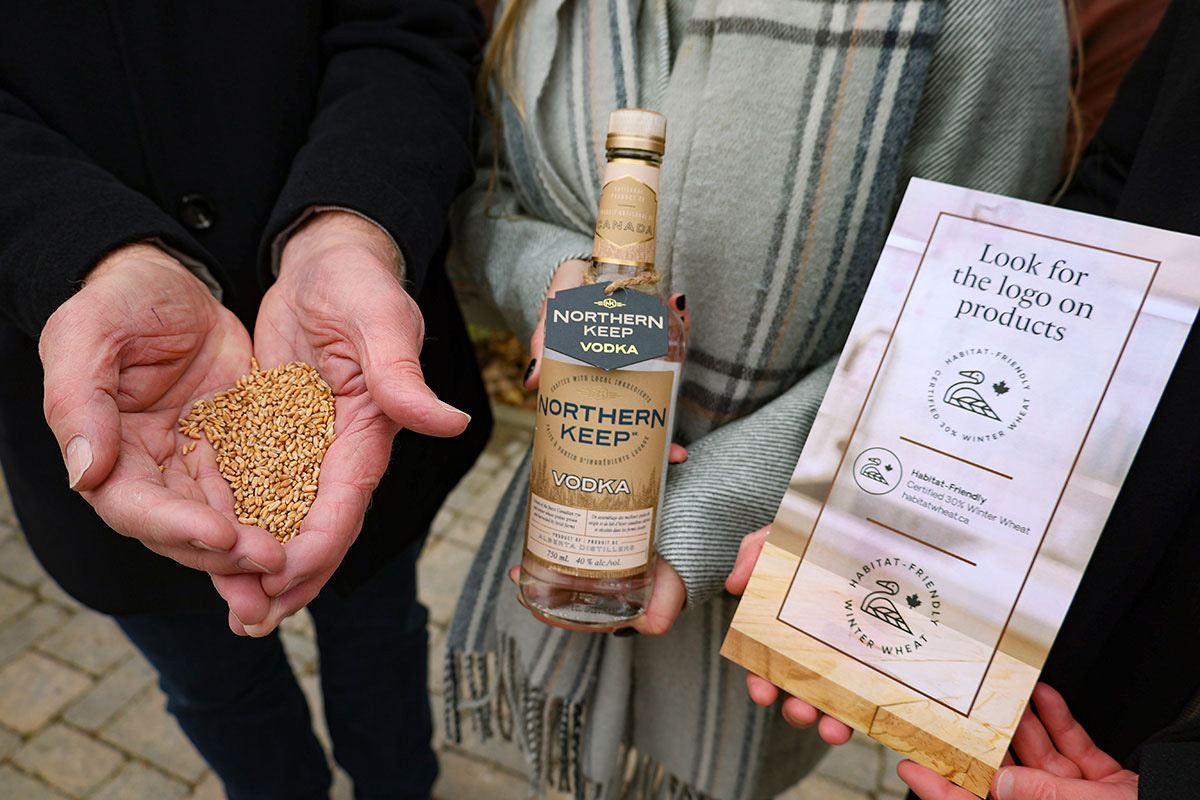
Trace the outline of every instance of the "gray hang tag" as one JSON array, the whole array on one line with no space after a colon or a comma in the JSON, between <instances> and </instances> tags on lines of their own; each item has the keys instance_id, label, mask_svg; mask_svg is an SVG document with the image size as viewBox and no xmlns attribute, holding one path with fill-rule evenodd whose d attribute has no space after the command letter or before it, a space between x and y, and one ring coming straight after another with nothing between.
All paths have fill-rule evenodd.
<instances>
[{"instance_id":1,"label":"gray hang tag","mask_svg":"<svg viewBox=\"0 0 1200 800\"><path fill-rule=\"evenodd\" d=\"M558 292L548 301L545 331L545 346L590 365L607 370L616 369L666 355L668 351L668 329L667 308L659 297L633 290L619 289L607 296L603 290L609 283L604 282Z\"/></svg>"}]
</instances>

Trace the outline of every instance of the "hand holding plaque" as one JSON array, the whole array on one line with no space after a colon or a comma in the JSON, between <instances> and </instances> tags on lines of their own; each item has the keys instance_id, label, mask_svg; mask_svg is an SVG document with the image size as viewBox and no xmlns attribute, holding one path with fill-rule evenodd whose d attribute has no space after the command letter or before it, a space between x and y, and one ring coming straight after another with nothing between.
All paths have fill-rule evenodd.
<instances>
[{"instance_id":1,"label":"hand holding plaque","mask_svg":"<svg viewBox=\"0 0 1200 800\"><path fill-rule=\"evenodd\" d=\"M1200 290L1189 271L1200 259L1198 238L915 179L907 194L722 652L738 663L980 796L985 795L1014 734L1051 645L1200 305Z\"/></svg>"}]
</instances>

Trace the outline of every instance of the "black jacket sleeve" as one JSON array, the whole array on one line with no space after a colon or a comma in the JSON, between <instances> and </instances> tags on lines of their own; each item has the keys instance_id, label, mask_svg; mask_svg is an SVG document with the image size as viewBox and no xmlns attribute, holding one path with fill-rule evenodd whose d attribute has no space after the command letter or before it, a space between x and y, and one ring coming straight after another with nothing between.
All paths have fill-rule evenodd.
<instances>
[{"instance_id":1,"label":"black jacket sleeve","mask_svg":"<svg viewBox=\"0 0 1200 800\"><path fill-rule=\"evenodd\" d=\"M1099 744L1139 774L1139 798L1153 800L1196 796L1200 782L1200 721L1176 722L1185 703L1200 689L1200 631L1194 619L1200 608L1200 593L1193 576L1200 529L1195 521L1200 502L1200 475L1194 467L1200 439L1194 419L1195 396L1200 378L1200 331L1193 329L1157 410L1043 674L1048 682L1060 684L1077 718ZM1195 146L1200 117L1200 3L1176 0L1128 76L1061 204L1069 208L1196 235L1200 233L1200 150Z\"/></svg>"},{"instance_id":2,"label":"black jacket sleeve","mask_svg":"<svg viewBox=\"0 0 1200 800\"><path fill-rule=\"evenodd\" d=\"M44 124L26 104L0 88L0 311L31 337L37 339L47 318L73 293L79 281L96 262L120 245L155 238L209 266L213 260L181 225L142 194L126 186L87 157L74 144Z\"/></svg>"},{"instance_id":3,"label":"black jacket sleeve","mask_svg":"<svg viewBox=\"0 0 1200 800\"><path fill-rule=\"evenodd\" d=\"M482 20L473 0L402 2L379 0L347 0L327 4L323 48L327 62L308 139L297 155L266 230L260 256L268 282L271 246L277 236L312 206L338 206L360 212L384 227L401 248L413 294L419 296L433 255L442 240L449 205L472 175L471 119L474 106L472 75L483 33Z\"/></svg>"}]
</instances>

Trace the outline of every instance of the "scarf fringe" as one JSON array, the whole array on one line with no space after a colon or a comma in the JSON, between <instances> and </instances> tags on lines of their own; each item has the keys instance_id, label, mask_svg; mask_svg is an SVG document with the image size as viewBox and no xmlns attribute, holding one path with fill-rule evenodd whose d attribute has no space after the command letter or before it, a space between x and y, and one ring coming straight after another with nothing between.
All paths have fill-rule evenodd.
<instances>
[{"instance_id":1,"label":"scarf fringe","mask_svg":"<svg viewBox=\"0 0 1200 800\"><path fill-rule=\"evenodd\" d=\"M512 743L522 753L529 768L530 789L536 794L548 789L570 794L575 800L714 800L683 778L669 771L658 760L623 746L616 775L622 776L620 786L606 786L583 775L582 739L587 704L552 698L518 674L516 644L512 637L501 637L499 652L486 653L446 652L444 691L444 713L448 740L460 747L468 736L482 743L495 738ZM546 736L545 731L555 731L554 736Z\"/></svg>"}]
</instances>

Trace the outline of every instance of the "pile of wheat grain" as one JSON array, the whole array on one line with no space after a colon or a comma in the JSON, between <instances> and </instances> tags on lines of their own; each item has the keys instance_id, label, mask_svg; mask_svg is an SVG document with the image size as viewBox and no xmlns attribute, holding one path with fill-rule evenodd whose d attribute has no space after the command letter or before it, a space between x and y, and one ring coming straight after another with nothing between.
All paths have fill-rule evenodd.
<instances>
[{"instance_id":1,"label":"pile of wheat grain","mask_svg":"<svg viewBox=\"0 0 1200 800\"><path fill-rule=\"evenodd\" d=\"M215 450L219 470L233 490L236 515L243 524L260 526L284 543L296 535L316 496L322 458L334 438L334 396L329 386L313 367L297 361L262 372L254 361L251 373L239 379L233 388L217 394L212 401L198 401L186 418L179 420L180 431L194 440L204 435Z\"/></svg>"}]
</instances>

